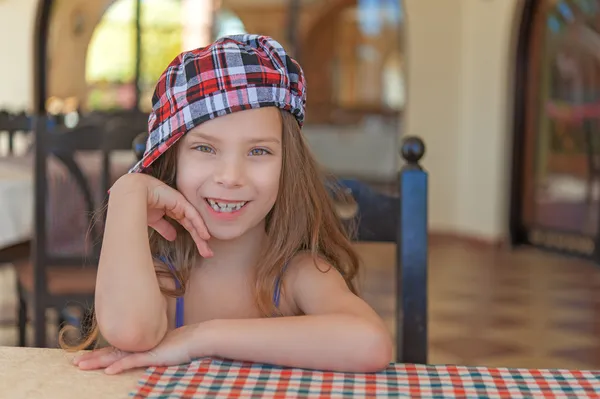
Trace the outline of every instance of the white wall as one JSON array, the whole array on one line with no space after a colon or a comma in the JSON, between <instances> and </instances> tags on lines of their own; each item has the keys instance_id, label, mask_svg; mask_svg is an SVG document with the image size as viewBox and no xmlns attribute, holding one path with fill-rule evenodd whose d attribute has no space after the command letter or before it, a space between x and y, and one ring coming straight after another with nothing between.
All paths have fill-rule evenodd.
<instances>
[{"instance_id":1,"label":"white wall","mask_svg":"<svg viewBox=\"0 0 600 399\"><path fill-rule=\"evenodd\" d=\"M504 239L508 234L508 223L511 126L510 121L512 64L514 51L512 41L513 24L518 23L517 7L522 7L523 0L498 0L492 1L470 0L451 1L431 0L406 0L408 25L406 58L408 63L406 134L422 136L426 142L427 152L423 163L430 175L430 230L458 233L490 240Z\"/></svg>"},{"instance_id":2,"label":"white wall","mask_svg":"<svg viewBox=\"0 0 600 399\"><path fill-rule=\"evenodd\" d=\"M33 45L34 29L37 7L37 0L5 0L0 2L0 109L8 107L15 110L32 109L33 105Z\"/></svg>"},{"instance_id":3,"label":"white wall","mask_svg":"<svg viewBox=\"0 0 600 399\"><path fill-rule=\"evenodd\" d=\"M458 230L468 235L474 235L492 239L507 235L510 185L511 148L512 138L510 112L512 101L511 83L514 54L511 38L512 30L515 23L515 1L499 1L461 0L464 5L462 33L463 41L463 55L462 128L460 134L460 141L459 184L456 191L460 199L456 217Z\"/></svg>"},{"instance_id":4,"label":"white wall","mask_svg":"<svg viewBox=\"0 0 600 399\"><path fill-rule=\"evenodd\" d=\"M457 189L460 183L459 164L462 144L460 138L462 129L463 47L462 28L464 1L435 1L435 7L432 0L406 0L407 39L406 48L407 98L404 123L406 135L417 135L424 139L426 146L426 153L423 163L429 174L429 198L430 228L436 230L454 231L458 226L459 205L461 196Z\"/></svg>"}]
</instances>

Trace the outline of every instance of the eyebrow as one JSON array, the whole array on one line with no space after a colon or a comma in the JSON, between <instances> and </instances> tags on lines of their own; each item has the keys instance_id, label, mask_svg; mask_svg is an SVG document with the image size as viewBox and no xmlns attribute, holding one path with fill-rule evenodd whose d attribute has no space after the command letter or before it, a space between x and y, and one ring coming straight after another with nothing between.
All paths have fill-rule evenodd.
<instances>
[{"instance_id":1,"label":"eyebrow","mask_svg":"<svg viewBox=\"0 0 600 399\"><path fill-rule=\"evenodd\" d=\"M194 131L189 133L196 138L201 139L208 141L218 142L222 141L218 137L207 135L202 132L198 131ZM280 144L281 141L277 138L265 137L263 138L259 137L257 138L253 138L248 140L248 142L253 144L258 143L269 143Z\"/></svg>"}]
</instances>

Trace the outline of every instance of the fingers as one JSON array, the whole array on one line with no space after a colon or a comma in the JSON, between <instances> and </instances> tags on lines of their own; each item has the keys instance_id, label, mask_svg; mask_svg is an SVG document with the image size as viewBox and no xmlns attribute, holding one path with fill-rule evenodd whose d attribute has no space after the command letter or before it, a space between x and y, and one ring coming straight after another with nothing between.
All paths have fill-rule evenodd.
<instances>
[{"instance_id":1,"label":"fingers","mask_svg":"<svg viewBox=\"0 0 600 399\"><path fill-rule=\"evenodd\" d=\"M166 219L162 218L155 222L148 225L156 231L167 240L172 241L176 239L177 233L175 227L169 223Z\"/></svg>"},{"instance_id":2,"label":"fingers","mask_svg":"<svg viewBox=\"0 0 600 399\"><path fill-rule=\"evenodd\" d=\"M170 217L176 220L189 232L197 246L200 254L204 257L209 257L213 255L206 241L211 238L206 226L200 214L196 208L187 201L183 195L179 193L181 197L181 202L177 202L172 208L166 210L166 214Z\"/></svg>"},{"instance_id":3,"label":"fingers","mask_svg":"<svg viewBox=\"0 0 600 399\"><path fill-rule=\"evenodd\" d=\"M204 241L199 241L201 242L196 241L197 246L199 252L202 257L208 258L213 256L214 254L210 248L209 249L208 243Z\"/></svg>"},{"instance_id":4,"label":"fingers","mask_svg":"<svg viewBox=\"0 0 600 399\"><path fill-rule=\"evenodd\" d=\"M105 369L105 373L110 375L117 374L130 369L141 367L147 367L153 365L153 361L155 357L152 352L143 352L139 353L131 354L118 360L111 364Z\"/></svg>"},{"instance_id":5,"label":"fingers","mask_svg":"<svg viewBox=\"0 0 600 399\"><path fill-rule=\"evenodd\" d=\"M153 199L150 205L156 207L163 209L166 215L175 220L185 228L189 232L197 246L201 256L210 258L213 254L206 241L210 239L210 235L206 226L199 212L179 191L165 185L154 191ZM164 222L156 222L152 227L168 240L174 230L173 226L169 226ZM157 230L155 226L162 230Z\"/></svg>"},{"instance_id":6,"label":"fingers","mask_svg":"<svg viewBox=\"0 0 600 399\"><path fill-rule=\"evenodd\" d=\"M208 245L207 241L201 237L203 237L191 223L190 219L184 218L178 221L191 235L198 248L200 255L204 257L211 257L213 254Z\"/></svg>"},{"instance_id":7,"label":"fingers","mask_svg":"<svg viewBox=\"0 0 600 399\"><path fill-rule=\"evenodd\" d=\"M81 361L85 361L91 359L92 359L103 354L108 353L112 351L115 351L115 349L111 347L105 347L105 348L93 350L94 351L89 351L74 357L73 362L77 366Z\"/></svg>"},{"instance_id":8,"label":"fingers","mask_svg":"<svg viewBox=\"0 0 600 399\"><path fill-rule=\"evenodd\" d=\"M104 368L125 357L129 354L114 348L104 348L102 349L87 353L74 360L74 364L78 366L82 370L91 370Z\"/></svg>"},{"instance_id":9,"label":"fingers","mask_svg":"<svg viewBox=\"0 0 600 399\"><path fill-rule=\"evenodd\" d=\"M206 240L210 239L210 235L206 226L199 212L195 207L188 203L184 206L182 218L183 219L190 221L192 227L196 232L200 239Z\"/></svg>"}]
</instances>

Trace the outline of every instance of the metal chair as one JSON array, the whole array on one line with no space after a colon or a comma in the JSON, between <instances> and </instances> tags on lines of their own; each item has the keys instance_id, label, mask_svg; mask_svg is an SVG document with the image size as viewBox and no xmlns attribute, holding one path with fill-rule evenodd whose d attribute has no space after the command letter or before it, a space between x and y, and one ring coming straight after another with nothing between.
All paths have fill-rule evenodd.
<instances>
[{"instance_id":1,"label":"metal chair","mask_svg":"<svg viewBox=\"0 0 600 399\"><path fill-rule=\"evenodd\" d=\"M8 156L14 155L14 138L19 133L28 134L32 131L31 120L29 116L24 112L16 113L16 114L5 111L0 111L0 132L7 134L8 138Z\"/></svg>"},{"instance_id":2,"label":"metal chair","mask_svg":"<svg viewBox=\"0 0 600 399\"><path fill-rule=\"evenodd\" d=\"M50 248L49 238L53 230L49 228L48 209L50 193L57 193L50 190L51 172L49 165L50 160L66 169L66 176L73 181L84 202L80 217L85 218L88 225L92 226L93 215L100 207L108 190L110 163L108 153L117 149L122 149L122 144L109 135L99 124L89 125L82 124L70 129L63 127L49 127L47 117L38 117L35 126L34 192L35 196L34 223L34 235L31 247L30 259L15 262L19 300L18 322L19 328L19 344L25 347L25 332L28 310L32 309L35 347L46 347L46 310L51 307L61 311L71 305L80 306L83 315L88 312L94 300L96 274L100 251L103 222L95 223L89 231L89 238L79 254L60 254ZM101 174L93 182L86 174L86 166L79 162L77 156L88 152L102 153L101 170L94 172ZM59 198L61 202L70 198Z\"/></svg>"}]
</instances>

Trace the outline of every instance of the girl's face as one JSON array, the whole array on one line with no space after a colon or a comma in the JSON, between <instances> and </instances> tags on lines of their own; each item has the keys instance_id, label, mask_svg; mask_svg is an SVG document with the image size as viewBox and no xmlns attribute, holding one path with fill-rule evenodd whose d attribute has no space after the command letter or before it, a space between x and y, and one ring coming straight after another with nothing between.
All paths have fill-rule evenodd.
<instances>
[{"instance_id":1,"label":"girl's face","mask_svg":"<svg viewBox=\"0 0 600 399\"><path fill-rule=\"evenodd\" d=\"M275 106L235 112L203 123L187 133L181 140L177 162L176 187L200 213L212 237L221 240L228 240L236 238L259 225L264 227L264 219L272 208L277 198L282 165L282 123L279 111Z\"/></svg>"}]
</instances>

